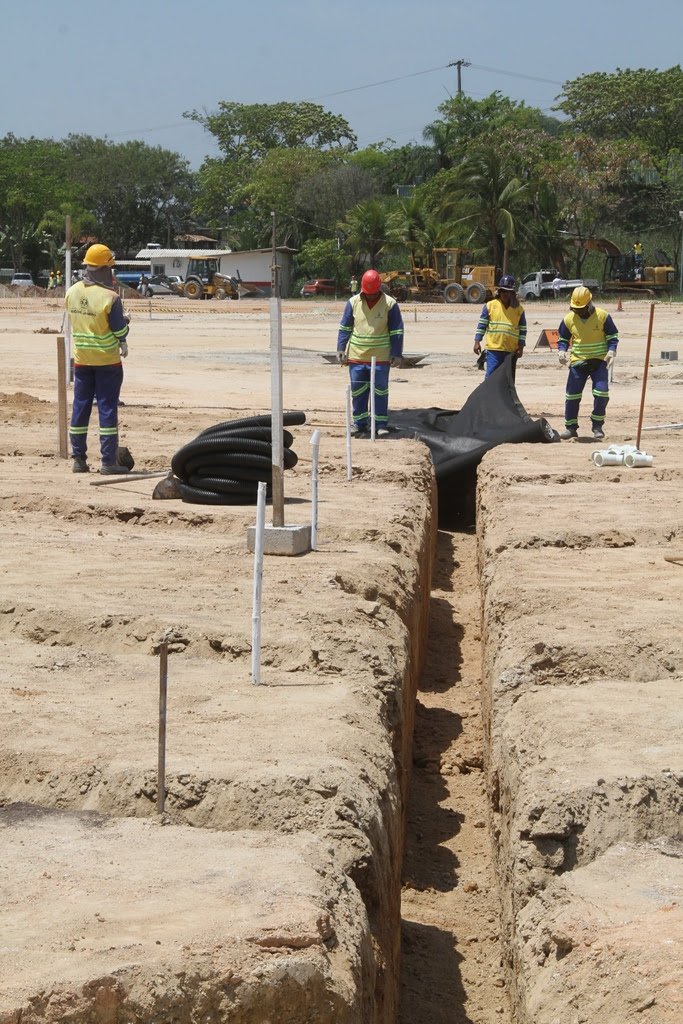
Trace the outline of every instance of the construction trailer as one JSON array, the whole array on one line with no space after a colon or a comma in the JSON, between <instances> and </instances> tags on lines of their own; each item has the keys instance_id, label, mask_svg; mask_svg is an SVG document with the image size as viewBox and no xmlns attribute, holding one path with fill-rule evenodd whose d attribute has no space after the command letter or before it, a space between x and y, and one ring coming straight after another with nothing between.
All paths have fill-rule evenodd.
<instances>
[{"instance_id":1,"label":"construction trailer","mask_svg":"<svg viewBox=\"0 0 683 1024\"><path fill-rule=\"evenodd\" d=\"M471 253L461 248L432 248L426 265L420 265L413 259L410 271L391 271L380 274L383 290L400 301L409 300L481 303L493 297L496 284L496 268L491 265L478 265L471 262Z\"/></svg>"},{"instance_id":2,"label":"construction trailer","mask_svg":"<svg viewBox=\"0 0 683 1024\"><path fill-rule=\"evenodd\" d=\"M588 238L579 243L584 249L601 253L605 257L601 288L604 292L640 294L644 296L672 293L675 283L675 271L668 256L660 250L654 250L654 261L648 265L642 255L632 250L624 254L616 244L605 238Z\"/></svg>"}]
</instances>

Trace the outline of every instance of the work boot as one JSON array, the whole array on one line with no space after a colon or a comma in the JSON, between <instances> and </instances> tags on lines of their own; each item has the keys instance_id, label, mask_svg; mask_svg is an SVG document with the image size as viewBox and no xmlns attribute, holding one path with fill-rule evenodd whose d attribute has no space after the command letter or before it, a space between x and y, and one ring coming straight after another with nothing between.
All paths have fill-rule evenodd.
<instances>
[{"instance_id":1,"label":"work boot","mask_svg":"<svg viewBox=\"0 0 683 1024\"><path fill-rule=\"evenodd\" d=\"M351 432L351 437L359 439L366 438L369 436L369 432L366 428L359 426L353 428Z\"/></svg>"},{"instance_id":2,"label":"work boot","mask_svg":"<svg viewBox=\"0 0 683 1024\"><path fill-rule=\"evenodd\" d=\"M600 425L594 425L592 431L593 437L597 440L602 440L606 437L604 431Z\"/></svg>"},{"instance_id":3,"label":"work boot","mask_svg":"<svg viewBox=\"0 0 683 1024\"><path fill-rule=\"evenodd\" d=\"M124 475L129 473L130 471L128 467L119 465L115 463L113 464L102 464L100 470L100 474L107 475Z\"/></svg>"},{"instance_id":4,"label":"work boot","mask_svg":"<svg viewBox=\"0 0 683 1024\"><path fill-rule=\"evenodd\" d=\"M73 459L72 473L85 473L89 472L89 467L85 457L78 456L74 456Z\"/></svg>"},{"instance_id":5,"label":"work boot","mask_svg":"<svg viewBox=\"0 0 683 1024\"><path fill-rule=\"evenodd\" d=\"M380 438L385 438L390 436L390 431L388 427L379 427L376 432L376 436Z\"/></svg>"},{"instance_id":6,"label":"work boot","mask_svg":"<svg viewBox=\"0 0 683 1024\"><path fill-rule=\"evenodd\" d=\"M566 427L565 430L560 433L560 438L563 440L578 440L578 427L571 427Z\"/></svg>"}]
</instances>

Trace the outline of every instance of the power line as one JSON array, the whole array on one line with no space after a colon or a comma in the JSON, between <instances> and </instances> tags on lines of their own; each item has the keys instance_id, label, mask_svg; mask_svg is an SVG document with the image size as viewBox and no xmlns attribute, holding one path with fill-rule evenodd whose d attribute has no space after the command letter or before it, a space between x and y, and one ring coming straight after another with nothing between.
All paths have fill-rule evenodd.
<instances>
[{"instance_id":1,"label":"power line","mask_svg":"<svg viewBox=\"0 0 683 1024\"><path fill-rule=\"evenodd\" d=\"M337 91L321 95L313 98L315 100L324 99L336 96L393 83L428 74L445 69L445 65L428 69L389 79Z\"/></svg>"},{"instance_id":2,"label":"power line","mask_svg":"<svg viewBox=\"0 0 683 1024\"><path fill-rule=\"evenodd\" d=\"M470 66L475 69L491 73L505 75L510 77L524 79L537 82L559 86L563 86L564 82L561 82L540 77L527 75L522 73L493 68L472 63Z\"/></svg>"}]
</instances>

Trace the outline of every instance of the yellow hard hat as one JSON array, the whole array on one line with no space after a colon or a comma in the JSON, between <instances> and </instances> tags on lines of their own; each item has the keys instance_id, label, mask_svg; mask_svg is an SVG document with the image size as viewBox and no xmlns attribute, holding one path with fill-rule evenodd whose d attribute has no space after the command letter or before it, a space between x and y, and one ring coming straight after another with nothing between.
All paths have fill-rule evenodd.
<instances>
[{"instance_id":1,"label":"yellow hard hat","mask_svg":"<svg viewBox=\"0 0 683 1024\"><path fill-rule=\"evenodd\" d=\"M105 245L97 243L90 246L86 252L82 262L88 266L99 267L109 267L114 266L115 262L114 253Z\"/></svg>"},{"instance_id":2,"label":"yellow hard hat","mask_svg":"<svg viewBox=\"0 0 683 1024\"><path fill-rule=\"evenodd\" d=\"M576 309L580 309L584 308L590 304L592 300L592 293L586 286L579 286L574 289L571 295L570 304L571 308Z\"/></svg>"}]
</instances>

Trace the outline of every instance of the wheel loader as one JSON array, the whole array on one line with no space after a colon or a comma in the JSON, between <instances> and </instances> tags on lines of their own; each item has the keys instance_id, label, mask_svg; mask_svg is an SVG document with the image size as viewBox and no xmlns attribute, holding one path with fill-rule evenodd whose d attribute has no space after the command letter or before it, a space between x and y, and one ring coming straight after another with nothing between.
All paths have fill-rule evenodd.
<instances>
[{"instance_id":1,"label":"wheel loader","mask_svg":"<svg viewBox=\"0 0 683 1024\"><path fill-rule=\"evenodd\" d=\"M478 304L493 297L496 279L496 268L491 265L474 265L468 261L470 254L462 248L433 248L430 253L428 266L419 266L413 259L411 271L392 271L381 274L384 290L400 301L410 300L429 301L444 301L448 303L468 302Z\"/></svg>"},{"instance_id":2,"label":"wheel loader","mask_svg":"<svg viewBox=\"0 0 683 1024\"><path fill-rule=\"evenodd\" d=\"M189 260L185 280L180 289L180 293L189 299L214 298L221 300L226 298L239 299L239 282L237 278L219 273L219 260L214 257L198 257Z\"/></svg>"}]
</instances>

